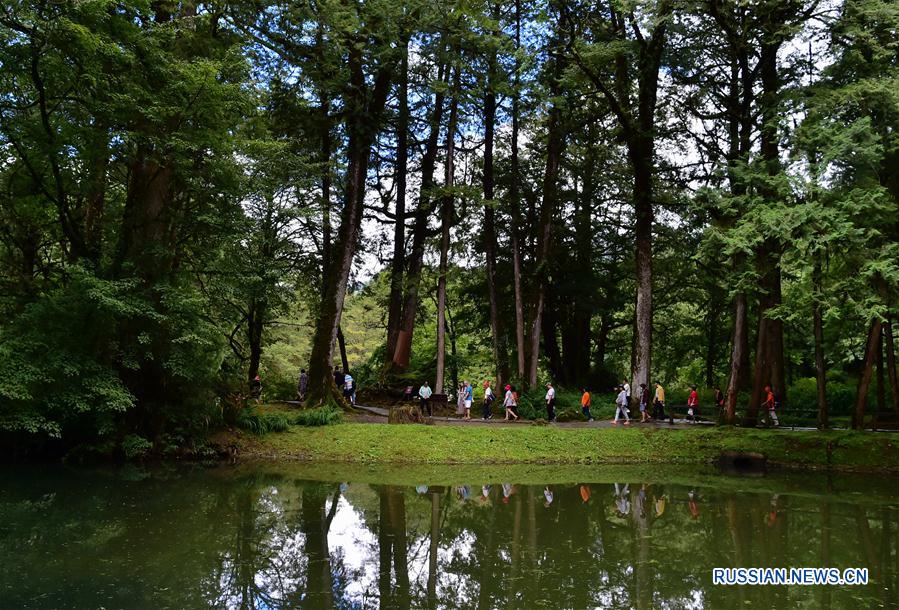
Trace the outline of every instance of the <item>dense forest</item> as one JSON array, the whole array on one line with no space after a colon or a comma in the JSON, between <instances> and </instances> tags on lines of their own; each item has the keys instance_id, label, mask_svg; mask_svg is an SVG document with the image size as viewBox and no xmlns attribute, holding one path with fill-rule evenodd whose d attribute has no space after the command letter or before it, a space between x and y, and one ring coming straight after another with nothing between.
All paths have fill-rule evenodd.
<instances>
[{"instance_id":1,"label":"dense forest","mask_svg":"<svg viewBox=\"0 0 899 610\"><path fill-rule=\"evenodd\" d=\"M300 368L309 370L309 405L338 403L332 367L351 368L363 388L391 388L430 379L439 393L464 377L533 389L550 379L562 387L608 389L614 382L719 385L728 394L724 421L754 425L763 387L770 383L787 408L799 401L824 428L837 403L856 428L899 406L893 330L899 285L899 5L888 0L545 0L530 2L389 0L176 2L171 0L10 0L0 11L0 433L2 443L114 442L131 433L175 443L228 419L229 406L259 374L270 397L292 398Z\"/></svg>"}]
</instances>

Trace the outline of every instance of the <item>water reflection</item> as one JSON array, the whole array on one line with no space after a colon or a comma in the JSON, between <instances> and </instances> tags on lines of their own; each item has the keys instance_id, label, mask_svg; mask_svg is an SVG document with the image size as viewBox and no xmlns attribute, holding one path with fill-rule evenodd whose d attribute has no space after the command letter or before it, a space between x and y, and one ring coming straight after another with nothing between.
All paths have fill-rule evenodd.
<instances>
[{"instance_id":1,"label":"water reflection","mask_svg":"<svg viewBox=\"0 0 899 610\"><path fill-rule=\"evenodd\" d=\"M554 608L688 608L897 607L896 508L887 492L872 498L862 493L818 495L793 485L745 493L711 478L689 485L623 480L615 482L532 485L503 482L408 486L309 481L287 475L214 476L194 473L123 480L105 474L53 475L29 480L5 474L0 499L0 550L8 567L0 578L0 607L172 607L345 609ZM713 587L712 567L868 566L872 583L863 587Z\"/></svg>"}]
</instances>

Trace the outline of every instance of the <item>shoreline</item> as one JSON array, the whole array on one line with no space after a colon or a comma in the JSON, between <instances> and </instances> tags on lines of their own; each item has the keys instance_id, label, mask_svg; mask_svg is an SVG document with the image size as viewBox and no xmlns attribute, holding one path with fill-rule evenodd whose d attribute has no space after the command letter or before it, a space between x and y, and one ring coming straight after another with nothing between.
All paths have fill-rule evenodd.
<instances>
[{"instance_id":1,"label":"shoreline","mask_svg":"<svg viewBox=\"0 0 899 610\"><path fill-rule=\"evenodd\" d=\"M738 428L655 428L577 429L548 426L433 426L410 424L342 423L318 428L292 427L288 431L260 436L231 432L214 441L237 461L282 461L308 463L406 466L456 465L501 466L524 465L708 465L743 454L760 454L769 468L793 471L825 471L899 475L899 434L832 431L751 430Z\"/></svg>"}]
</instances>

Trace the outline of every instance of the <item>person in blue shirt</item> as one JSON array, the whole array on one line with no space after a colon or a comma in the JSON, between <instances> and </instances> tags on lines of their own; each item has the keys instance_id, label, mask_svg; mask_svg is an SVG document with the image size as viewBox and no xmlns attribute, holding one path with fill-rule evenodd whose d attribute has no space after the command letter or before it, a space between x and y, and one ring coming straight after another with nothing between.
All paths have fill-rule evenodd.
<instances>
[{"instance_id":1,"label":"person in blue shirt","mask_svg":"<svg viewBox=\"0 0 899 610\"><path fill-rule=\"evenodd\" d=\"M463 390L464 402L464 420L471 420L470 412L473 400L473 388L471 384L467 381L465 381Z\"/></svg>"}]
</instances>

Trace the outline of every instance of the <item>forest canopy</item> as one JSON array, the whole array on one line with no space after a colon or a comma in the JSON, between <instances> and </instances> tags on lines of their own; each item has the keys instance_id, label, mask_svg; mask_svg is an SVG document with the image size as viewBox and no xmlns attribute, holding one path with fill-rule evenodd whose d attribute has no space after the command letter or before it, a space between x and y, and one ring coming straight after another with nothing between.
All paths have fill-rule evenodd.
<instances>
[{"instance_id":1,"label":"forest canopy","mask_svg":"<svg viewBox=\"0 0 899 610\"><path fill-rule=\"evenodd\" d=\"M861 428L899 407L893 331L899 284L899 5L888 0L653 0L472 2L407 0L203 2L108 0L10 0L0 11L0 437L3 443L115 442L132 433L176 443L223 421L229 405L259 374L271 398L293 399L300 368L309 372L308 405L340 404L332 367L352 370L363 389L394 388L430 380L439 394L463 378L534 390L546 382L606 391L616 383L717 386L728 396L722 420L754 426L767 384L787 407L798 402L822 428L837 414Z\"/></svg>"}]
</instances>

